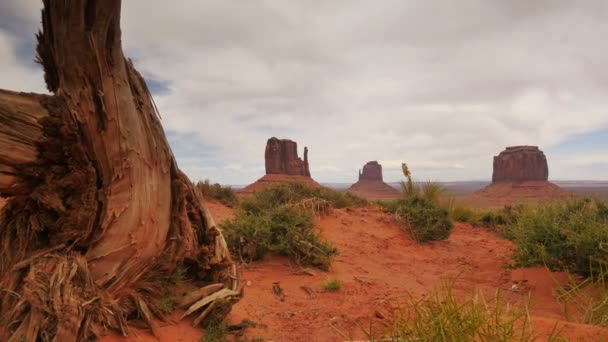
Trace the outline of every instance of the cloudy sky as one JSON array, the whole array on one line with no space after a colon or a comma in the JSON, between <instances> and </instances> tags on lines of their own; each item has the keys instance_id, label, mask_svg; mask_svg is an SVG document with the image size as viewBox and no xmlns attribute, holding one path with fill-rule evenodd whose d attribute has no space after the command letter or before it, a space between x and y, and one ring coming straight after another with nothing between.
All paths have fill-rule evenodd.
<instances>
[{"instance_id":1,"label":"cloudy sky","mask_svg":"<svg viewBox=\"0 0 608 342\"><path fill-rule=\"evenodd\" d=\"M551 179L608 179L608 69L607 65L608 1L534 0L391 0L375 1L359 0L251 0L185 0L175 1L127 0L123 2L122 24L124 49L148 81L163 118L163 124L181 168L194 180L207 178L226 184L248 184L264 174L264 147L268 137L291 138L299 143L300 151L308 145L312 176L320 182L353 182L360 167L368 160L380 160L387 180L399 180L401 161L408 162L416 178L442 181L491 179L492 157L508 145L538 145L547 153ZM0 0L0 88L45 92L41 69L33 63L34 35L39 27L40 0Z\"/></svg>"}]
</instances>

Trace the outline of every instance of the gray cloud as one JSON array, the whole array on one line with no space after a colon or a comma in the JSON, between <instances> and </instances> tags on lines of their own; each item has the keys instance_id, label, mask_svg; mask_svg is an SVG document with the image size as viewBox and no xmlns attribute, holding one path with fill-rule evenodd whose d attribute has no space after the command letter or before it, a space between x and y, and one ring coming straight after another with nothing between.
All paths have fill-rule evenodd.
<instances>
[{"instance_id":1,"label":"gray cloud","mask_svg":"<svg viewBox=\"0 0 608 342\"><path fill-rule=\"evenodd\" d=\"M365 161L378 159L385 165L386 179L398 179L400 161L408 161L417 177L446 180L490 178L492 156L509 144L537 144L547 149L573 137L608 128L607 100L608 70L603 66L607 50L602 38L608 35L608 23L601 15L608 12L608 3L602 0L581 2L548 0L382 1L186 1L174 2L131 0L123 2L123 41L127 54L135 58L137 68L163 88L154 96L163 116L165 128L173 133L195 138L187 140L202 147L214 146L213 152L203 157L191 156L182 145L174 145L179 161L193 178L207 177L229 183L247 183L262 175L264 143L269 136L289 137L310 148L312 175L323 181L348 181L356 179L356 171ZM564 178L596 178L600 175L587 161L602 152L579 150L553 154L560 169L552 174ZM17 16L26 28L37 22L39 2L14 0L0 8ZM33 72L15 61L0 56L0 70L14 69L17 76ZM12 88L13 79L0 83L1 87ZM16 37L15 30L3 30L5 36ZM14 39L5 44L16 51Z\"/></svg>"}]
</instances>

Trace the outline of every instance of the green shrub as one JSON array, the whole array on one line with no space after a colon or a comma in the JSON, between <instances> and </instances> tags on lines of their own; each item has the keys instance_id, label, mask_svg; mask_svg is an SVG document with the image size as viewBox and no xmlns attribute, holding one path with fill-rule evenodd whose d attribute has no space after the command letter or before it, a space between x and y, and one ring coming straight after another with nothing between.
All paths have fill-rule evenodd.
<instances>
[{"instance_id":1,"label":"green shrub","mask_svg":"<svg viewBox=\"0 0 608 342\"><path fill-rule=\"evenodd\" d=\"M578 199L565 203L521 207L516 220L509 221L506 227L506 234L514 240L517 246L514 257L518 265L526 266L541 265L545 264L552 269L566 270L586 276L590 275L592 269L598 269L601 263L606 260L606 254L601 249L602 244L608 243L608 210L605 204L598 200L592 199Z\"/></svg>"},{"instance_id":2,"label":"green shrub","mask_svg":"<svg viewBox=\"0 0 608 342\"><path fill-rule=\"evenodd\" d=\"M421 243L437 240L444 240L450 237L453 225L449 218L448 212L427 199L418 197L412 197L404 200L400 200L397 208L395 214L401 226L412 239Z\"/></svg>"},{"instance_id":3,"label":"green shrub","mask_svg":"<svg viewBox=\"0 0 608 342\"><path fill-rule=\"evenodd\" d=\"M478 225L480 221L480 216L478 212L470 208L461 206L455 206L449 210L449 215L452 220L458 222L468 223L474 226Z\"/></svg>"},{"instance_id":4,"label":"green shrub","mask_svg":"<svg viewBox=\"0 0 608 342\"><path fill-rule=\"evenodd\" d=\"M227 341L228 333L228 328L223 324L214 324L208 326L205 330L204 335L199 342L223 342Z\"/></svg>"},{"instance_id":5,"label":"green shrub","mask_svg":"<svg viewBox=\"0 0 608 342\"><path fill-rule=\"evenodd\" d=\"M223 204L230 207L235 207L238 203L238 198L236 194L232 188L228 186L223 186L218 183L211 184L211 183L207 178L205 181L196 183L196 187L203 193L204 198L216 200Z\"/></svg>"},{"instance_id":6,"label":"green shrub","mask_svg":"<svg viewBox=\"0 0 608 342\"><path fill-rule=\"evenodd\" d=\"M330 266L331 257L337 254L337 249L329 244L321 241L318 235L312 231L313 219L310 213L301 209L283 206L268 209L262 213L254 213L240 210L232 220L226 221L221 225L228 244L233 251L242 258L250 261L261 259L268 251L287 256L294 261L301 264L307 264L326 269Z\"/></svg>"},{"instance_id":7,"label":"green shrub","mask_svg":"<svg viewBox=\"0 0 608 342\"><path fill-rule=\"evenodd\" d=\"M323 287L323 289L327 292L336 292L340 290L342 285L340 281L337 279L327 279L324 284Z\"/></svg>"},{"instance_id":8,"label":"green shrub","mask_svg":"<svg viewBox=\"0 0 608 342\"><path fill-rule=\"evenodd\" d=\"M393 214L396 212L399 206L404 201L402 199L398 200L380 200L375 203L380 207L380 209L386 213Z\"/></svg>"},{"instance_id":9,"label":"green shrub","mask_svg":"<svg viewBox=\"0 0 608 342\"><path fill-rule=\"evenodd\" d=\"M446 196L447 190L444 186L436 182L426 181L419 184L420 190L420 196L435 204L440 206L447 207L447 205L443 205L443 201L448 200L452 199Z\"/></svg>"}]
</instances>

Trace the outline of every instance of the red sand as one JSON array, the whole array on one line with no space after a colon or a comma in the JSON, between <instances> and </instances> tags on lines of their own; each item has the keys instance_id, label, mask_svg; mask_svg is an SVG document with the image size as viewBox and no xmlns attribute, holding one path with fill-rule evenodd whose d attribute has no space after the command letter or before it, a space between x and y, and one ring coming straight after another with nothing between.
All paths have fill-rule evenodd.
<instances>
[{"instance_id":1,"label":"red sand","mask_svg":"<svg viewBox=\"0 0 608 342\"><path fill-rule=\"evenodd\" d=\"M525 182L510 182L494 183L476 192L463 201L469 205L479 207L492 207L524 203L558 201L568 199L575 196L571 193L550 182L544 181L527 181Z\"/></svg>"},{"instance_id":2,"label":"red sand","mask_svg":"<svg viewBox=\"0 0 608 342\"><path fill-rule=\"evenodd\" d=\"M336 245L340 252L333 262L330 273L314 269L315 275L296 275L286 258L273 256L243 268L242 281L246 284L244 297L234 308L228 319L232 323L238 323L247 317L262 326L247 331L246 337L261 337L268 341L340 341L365 338L361 327L380 331L388 320L376 317L376 311L390 316L410 295L417 299L429 294L444 282L453 279L455 295L465 298L475 289L489 296L501 289L504 300L516 304L525 302L529 293L532 300L531 314L534 331L541 337L551 331L557 322L563 335L573 340L594 341L608 338L608 331L594 326L566 322L559 303L553 298L554 279L563 279L563 275L550 273L542 268L507 270L502 266L510 262L509 255L512 250L512 244L483 229L477 229L465 224L457 224L449 240L421 246L413 242L391 221L390 217L374 208L336 210L330 215L321 219L317 226L323 237ZM198 341L202 333L191 327L189 322L185 321L161 329L161 341ZM209 207L218 222L231 217L233 210L216 203L209 203ZM338 278L342 283L341 291L333 293L322 293L323 282L329 278ZM283 303L271 291L274 282L279 282L287 296ZM316 298L309 299L300 286L308 286L316 291ZM519 293L508 291L513 283L519 284L523 290ZM141 332L138 341L152 341L149 335ZM102 341L123 341L128 340L111 337Z\"/></svg>"},{"instance_id":3,"label":"red sand","mask_svg":"<svg viewBox=\"0 0 608 342\"><path fill-rule=\"evenodd\" d=\"M371 200L388 200L400 198L402 196L400 192L396 189L387 184L380 180L371 180L361 179L347 190L361 197Z\"/></svg>"},{"instance_id":4,"label":"red sand","mask_svg":"<svg viewBox=\"0 0 608 342\"><path fill-rule=\"evenodd\" d=\"M309 186L316 187L321 186L315 180L309 177L303 176L298 176L278 174L267 174L255 182L242 189L236 192L240 195L249 195L266 187L272 185L282 183L298 182L303 183Z\"/></svg>"}]
</instances>

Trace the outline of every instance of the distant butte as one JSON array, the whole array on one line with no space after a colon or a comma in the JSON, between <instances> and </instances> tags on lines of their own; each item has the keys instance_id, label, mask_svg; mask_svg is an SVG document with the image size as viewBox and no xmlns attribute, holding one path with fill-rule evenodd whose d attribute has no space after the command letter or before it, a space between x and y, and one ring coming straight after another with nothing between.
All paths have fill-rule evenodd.
<instances>
[{"instance_id":1,"label":"distant butte","mask_svg":"<svg viewBox=\"0 0 608 342\"><path fill-rule=\"evenodd\" d=\"M540 181L548 181L548 167L547 160L543 152L536 146L515 146L508 147L497 156L494 157L492 183L502 182Z\"/></svg>"},{"instance_id":2,"label":"distant butte","mask_svg":"<svg viewBox=\"0 0 608 342\"><path fill-rule=\"evenodd\" d=\"M401 193L396 189L383 182L382 166L376 161L370 161L364 165L363 169L359 171L359 177L357 182L347 190L357 195L371 200L384 199L395 199L400 197Z\"/></svg>"},{"instance_id":3,"label":"distant butte","mask_svg":"<svg viewBox=\"0 0 608 342\"><path fill-rule=\"evenodd\" d=\"M272 137L267 142L265 153L265 160L266 174L278 174L311 177L308 162L308 150L306 146L304 149L304 160L300 159L297 152L297 143L291 140L285 139L279 139Z\"/></svg>"},{"instance_id":4,"label":"distant butte","mask_svg":"<svg viewBox=\"0 0 608 342\"><path fill-rule=\"evenodd\" d=\"M308 148L304 147L304 157L303 161L298 155L297 148L297 143L288 139L280 139L273 137L267 140L265 151L265 164L266 174L255 182L240 190L238 194L247 195L273 184L281 183L298 182L315 187L321 186L312 179L309 167L308 154Z\"/></svg>"},{"instance_id":5,"label":"distant butte","mask_svg":"<svg viewBox=\"0 0 608 342\"><path fill-rule=\"evenodd\" d=\"M471 204L487 206L500 206L528 202L557 201L569 198L573 195L548 181L549 170L546 155L536 146L514 146L508 147L493 159L493 167L492 184L472 195Z\"/></svg>"}]
</instances>

